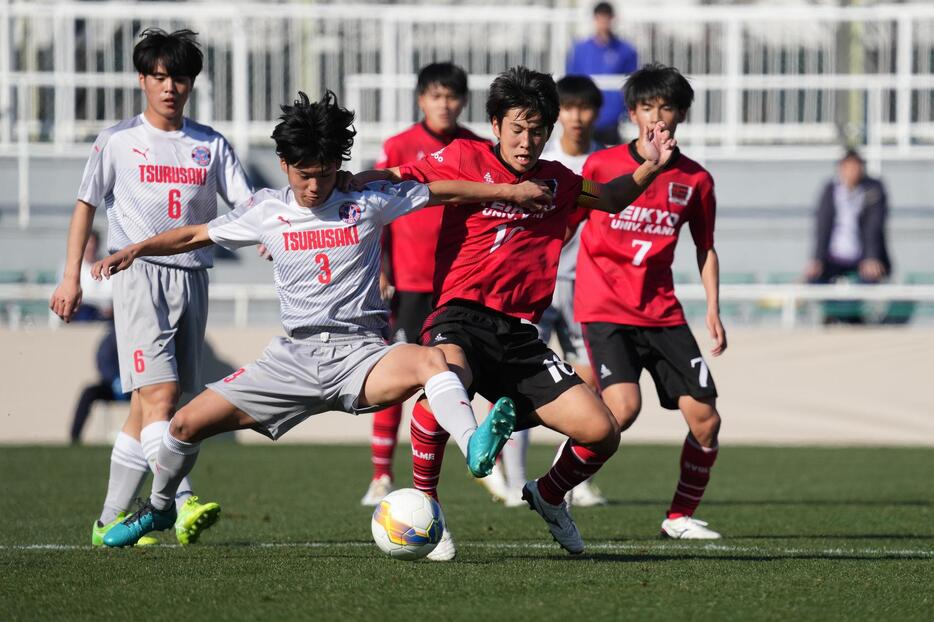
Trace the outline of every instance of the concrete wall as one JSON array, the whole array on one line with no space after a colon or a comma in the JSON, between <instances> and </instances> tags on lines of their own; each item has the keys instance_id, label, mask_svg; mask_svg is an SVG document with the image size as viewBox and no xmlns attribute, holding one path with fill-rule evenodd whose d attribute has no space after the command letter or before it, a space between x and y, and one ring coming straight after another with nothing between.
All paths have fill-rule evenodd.
<instances>
[{"instance_id":1,"label":"concrete wall","mask_svg":"<svg viewBox=\"0 0 934 622\"><path fill-rule=\"evenodd\" d=\"M934 445L934 400L929 389L934 370L934 329L862 329L780 331L742 329L730 333L730 348L721 359L707 359L721 394L719 404L724 420L722 440L727 443ZM72 410L82 386L95 380L94 351L101 332L97 326L71 326L56 331L34 328L21 331L0 331L0 443L66 443ZM256 358L272 336L279 334L277 328L259 328L242 331L210 328L209 339L215 357L205 377L213 380ZM291 432L282 442L367 442L371 418L334 413L314 417ZM645 409L640 419L624 437L625 442L680 442L685 430L678 414L659 409L652 385L643 383ZM85 437L89 442L106 442L124 421L125 406L98 406L89 421ZM533 440L552 443L558 436L543 430L534 431ZM244 432L238 436L245 442L270 442L254 432ZM698 332L703 350L709 348L703 333Z\"/></svg>"}]
</instances>

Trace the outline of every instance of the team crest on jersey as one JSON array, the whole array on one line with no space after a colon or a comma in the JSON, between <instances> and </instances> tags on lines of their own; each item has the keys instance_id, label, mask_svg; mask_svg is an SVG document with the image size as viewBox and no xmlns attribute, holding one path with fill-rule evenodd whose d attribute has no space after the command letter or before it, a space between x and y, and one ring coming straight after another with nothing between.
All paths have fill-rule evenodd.
<instances>
[{"instance_id":1,"label":"team crest on jersey","mask_svg":"<svg viewBox=\"0 0 934 622\"><path fill-rule=\"evenodd\" d=\"M683 184L671 182L669 184L668 194L669 202L680 205L687 205L693 193L693 187Z\"/></svg>"},{"instance_id":2,"label":"team crest on jersey","mask_svg":"<svg viewBox=\"0 0 934 622\"><path fill-rule=\"evenodd\" d=\"M209 166L211 159L211 152L206 146L197 146L192 151L191 156L193 161L200 166Z\"/></svg>"},{"instance_id":3,"label":"team crest on jersey","mask_svg":"<svg viewBox=\"0 0 934 622\"><path fill-rule=\"evenodd\" d=\"M346 202L339 206L339 216L343 222L349 225L355 225L360 219L363 212L363 208L355 202Z\"/></svg>"}]
</instances>

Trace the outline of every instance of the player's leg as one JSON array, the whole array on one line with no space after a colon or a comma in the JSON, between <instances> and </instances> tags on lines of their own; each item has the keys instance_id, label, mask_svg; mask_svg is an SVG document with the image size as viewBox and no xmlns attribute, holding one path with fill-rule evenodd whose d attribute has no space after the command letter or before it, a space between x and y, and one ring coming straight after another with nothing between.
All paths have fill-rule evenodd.
<instances>
[{"instance_id":1,"label":"player's leg","mask_svg":"<svg viewBox=\"0 0 934 622\"><path fill-rule=\"evenodd\" d=\"M361 501L362 505L375 506L381 498L393 490L393 459L398 437L398 430L403 415L402 404L396 404L374 413L371 437L371 463L373 467L372 477L367 490ZM397 291L395 300L394 317L395 331L393 339L397 342L417 343L421 328L432 307L432 294L428 293Z\"/></svg>"},{"instance_id":2,"label":"player's leg","mask_svg":"<svg viewBox=\"0 0 934 622\"><path fill-rule=\"evenodd\" d=\"M125 518L126 514L137 495L149 471L149 467L139 440L141 417L141 411L138 398L131 396L130 413L115 441L112 449L107 490L101 513L98 520L92 525L91 542L93 546L102 546L104 537L108 531ZM154 544L154 540L143 544Z\"/></svg>"},{"instance_id":3,"label":"player's leg","mask_svg":"<svg viewBox=\"0 0 934 622\"><path fill-rule=\"evenodd\" d=\"M648 366L658 391L661 405L669 410L681 409L690 430L684 442L679 462L680 474L675 493L662 525L663 534L673 538L686 539L717 539L720 534L708 528L706 522L694 519L694 514L706 490L719 449L717 440L720 427L720 416L716 408L716 387L693 336L686 324L648 333L649 344L655 356Z\"/></svg>"},{"instance_id":4,"label":"player's leg","mask_svg":"<svg viewBox=\"0 0 934 622\"><path fill-rule=\"evenodd\" d=\"M484 426L478 429L468 394L458 375L449 369L444 353L441 349L407 344L394 347L372 368L365 381L360 400L363 406L403 401L423 387L433 414L444 429L448 431L467 458L468 467L475 476L482 477L488 474L498 453L514 427L514 414L501 405L492 412Z\"/></svg>"},{"instance_id":5,"label":"player's leg","mask_svg":"<svg viewBox=\"0 0 934 622\"><path fill-rule=\"evenodd\" d=\"M573 488L594 475L615 452L619 442L619 426L607 408L585 384L571 372L578 384L567 389L551 402L538 407L535 411L535 416L540 423L567 436L569 440L565 443L561 454L546 474L525 486L523 496L531 508L538 512L545 520L553 537L568 553L579 554L584 550L583 541L575 523L568 512L564 497Z\"/></svg>"},{"instance_id":6,"label":"player's leg","mask_svg":"<svg viewBox=\"0 0 934 622\"><path fill-rule=\"evenodd\" d=\"M151 495L148 502L137 512L109 531L103 538L106 546L117 547L132 545L142 536L154 530L163 530L175 525L177 517L175 502L176 493L180 485L196 463L202 440L224 432L254 427L257 422L218 393L207 388L176 414L165 431L157 452ZM219 508L211 508L196 518L206 522L215 522Z\"/></svg>"}]
</instances>

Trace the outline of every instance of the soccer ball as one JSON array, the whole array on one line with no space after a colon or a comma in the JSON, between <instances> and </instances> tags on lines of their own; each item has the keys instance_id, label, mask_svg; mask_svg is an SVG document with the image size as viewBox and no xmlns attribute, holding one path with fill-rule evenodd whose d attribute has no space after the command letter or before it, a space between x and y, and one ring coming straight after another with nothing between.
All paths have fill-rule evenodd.
<instances>
[{"instance_id":1,"label":"soccer ball","mask_svg":"<svg viewBox=\"0 0 934 622\"><path fill-rule=\"evenodd\" d=\"M416 560L428 555L437 545L441 539L444 527L444 518L440 505L430 496L416 489L404 488L395 491L383 498L377 506L372 517L371 526L373 537L378 547L385 553L394 558L402 560Z\"/></svg>"}]
</instances>

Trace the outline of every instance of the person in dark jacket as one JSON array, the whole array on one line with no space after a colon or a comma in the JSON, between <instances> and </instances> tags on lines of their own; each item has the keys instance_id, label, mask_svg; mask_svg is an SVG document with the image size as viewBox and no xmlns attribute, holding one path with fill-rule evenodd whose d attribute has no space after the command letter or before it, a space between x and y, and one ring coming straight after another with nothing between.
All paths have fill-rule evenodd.
<instances>
[{"instance_id":1,"label":"person in dark jacket","mask_svg":"<svg viewBox=\"0 0 934 622\"><path fill-rule=\"evenodd\" d=\"M816 213L816 241L814 253L805 273L808 282L824 284L847 278L863 283L879 283L891 273L891 263L886 245L885 227L888 210L886 191L882 182L866 175L864 161L856 151L849 149L838 164L838 175L824 187ZM848 302L833 311L828 307L828 320L837 319L847 322L862 323L862 311Z\"/></svg>"},{"instance_id":2,"label":"person in dark jacket","mask_svg":"<svg viewBox=\"0 0 934 622\"><path fill-rule=\"evenodd\" d=\"M99 381L84 388L78 401L73 419L70 435L71 444L78 444L86 421L89 415L92 406L95 401L125 401L129 399L129 395L123 393L120 381L116 340L113 319L110 319L108 331L100 342L96 355L96 364L99 375Z\"/></svg>"}]
</instances>

